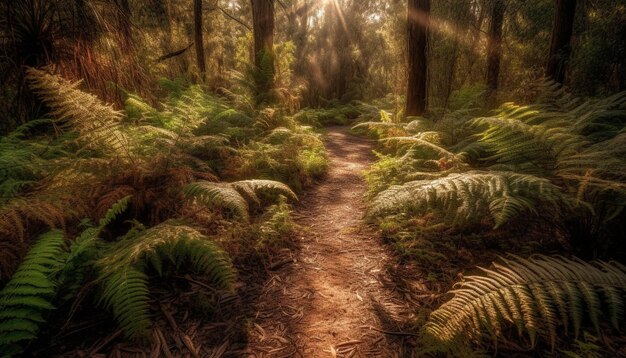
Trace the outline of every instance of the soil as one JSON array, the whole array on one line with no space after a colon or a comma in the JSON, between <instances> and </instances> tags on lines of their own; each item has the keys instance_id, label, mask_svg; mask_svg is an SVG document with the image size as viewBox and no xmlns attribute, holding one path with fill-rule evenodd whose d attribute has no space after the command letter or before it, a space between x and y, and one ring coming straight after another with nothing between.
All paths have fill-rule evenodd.
<instances>
[{"instance_id":1,"label":"soil","mask_svg":"<svg viewBox=\"0 0 626 358\"><path fill-rule=\"evenodd\" d=\"M251 324L247 354L251 357L404 357L407 344L414 340L413 331L402 331L411 317L409 306L412 302L401 292L406 283L399 284L393 272L394 262L377 233L364 223L365 205L364 196L366 189L363 173L373 161L373 141L352 135L347 127L330 127L327 133L326 145L331 165L326 178L302 197L293 217L301 228L298 238L300 249L274 271L256 301L256 317Z\"/></svg>"}]
</instances>

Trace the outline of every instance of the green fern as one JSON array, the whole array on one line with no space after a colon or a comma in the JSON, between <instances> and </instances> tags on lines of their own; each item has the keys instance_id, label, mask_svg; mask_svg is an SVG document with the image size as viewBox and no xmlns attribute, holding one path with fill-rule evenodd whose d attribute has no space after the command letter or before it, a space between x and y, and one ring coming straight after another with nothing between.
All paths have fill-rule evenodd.
<instances>
[{"instance_id":1,"label":"green fern","mask_svg":"<svg viewBox=\"0 0 626 358\"><path fill-rule=\"evenodd\" d=\"M127 196L122 198L112 205L107 211L103 217L99 220L97 229L101 230L108 225L127 209L129 205L132 195Z\"/></svg>"},{"instance_id":2,"label":"green fern","mask_svg":"<svg viewBox=\"0 0 626 358\"><path fill-rule=\"evenodd\" d=\"M502 118L498 117L490 117L478 118L473 121L474 125L487 127L480 135L480 140L492 154L481 160L511 166L516 170L531 174L548 176L553 175L559 165L559 160L577 154L586 144L584 137L573 133L563 126L548 126L544 124L531 125L523 122L516 118L507 117Z\"/></svg>"},{"instance_id":3,"label":"green fern","mask_svg":"<svg viewBox=\"0 0 626 358\"><path fill-rule=\"evenodd\" d=\"M555 258L539 255L532 258L525 259L515 256L511 259L501 259L502 264L494 263L492 269L481 269L486 275L466 277L465 281L457 284L451 292L455 296L431 314L424 330L427 334L444 342L450 342L458 338L479 339L482 331L487 331L494 340L502 334L506 325L515 325L520 335L527 332L532 346L536 344L537 335L547 339L554 349L557 338L557 333L561 328L566 331L571 329L577 338L586 317L599 333L602 320L609 323L617 330L624 319L624 306L626 294L626 267L614 262L597 262L592 265L576 259L572 260L560 257Z\"/></svg>"},{"instance_id":4,"label":"green fern","mask_svg":"<svg viewBox=\"0 0 626 358\"><path fill-rule=\"evenodd\" d=\"M253 202L257 204L262 204L258 194L262 192L276 192L287 196L293 199L297 198L296 194L286 185L278 181L266 180L245 180L231 183L218 183L203 181L189 184L182 190L186 195L206 207L211 208L221 207L229 210L239 217L247 221L249 220L249 201Z\"/></svg>"},{"instance_id":5,"label":"green fern","mask_svg":"<svg viewBox=\"0 0 626 358\"><path fill-rule=\"evenodd\" d=\"M103 289L101 295L101 304L107 309L111 311L116 321L127 337L136 337L147 336L151 323L149 313L149 295L148 276L139 270L132 267L124 266L117 269L107 274L103 279Z\"/></svg>"},{"instance_id":6,"label":"green fern","mask_svg":"<svg viewBox=\"0 0 626 358\"><path fill-rule=\"evenodd\" d=\"M145 272L148 267L152 267L159 275L163 275L166 263L177 269L187 264L194 271L202 275L219 289L228 289L233 282L234 274L229 258L216 244L196 230L188 226L171 221L167 221L144 231L134 232L113 246L96 264L101 273L99 281L103 283L101 302L106 308L111 310L120 327L128 337L139 337L147 334L150 326L148 277Z\"/></svg>"},{"instance_id":7,"label":"green fern","mask_svg":"<svg viewBox=\"0 0 626 358\"><path fill-rule=\"evenodd\" d=\"M34 120L22 125L12 132L0 139L0 204L8 202L12 198L16 196L25 189L32 186L43 176L45 159L41 157L41 153L54 152L46 143L40 143L33 141L29 141L24 139L26 133L34 127L44 124L50 124L49 120L42 119L40 120Z\"/></svg>"},{"instance_id":8,"label":"green fern","mask_svg":"<svg viewBox=\"0 0 626 358\"><path fill-rule=\"evenodd\" d=\"M54 309L51 303L56 291L57 284L52 277L60 268L63 262L62 250L64 239L62 232L54 230L40 236L37 241L31 248L16 272L0 293L0 350L4 356L10 357L21 352L21 343L36 338L40 325L45 322L43 315L46 311Z\"/></svg>"},{"instance_id":9,"label":"green fern","mask_svg":"<svg viewBox=\"0 0 626 358\"><path fill-rule=\"evenodd\" d=\"M230 183L230 185L247 198L258 204L261 203L257 194L262 193L276 193L284 195L293 200L297 200L297 196L287 185L277 181L271 180L253 179L255 180L244 180Z\"/></svg>"},{"instance_id":10,"label":"green fern","mask_svg":"<svg viewBox=\"0 0 626 358\"><path fill-rule=\"evenodd\" d=\"M202 181L201 182L191 183L184 187L183 191L187 197L193 198L199 203L208 208L226 208L239 217L246 221L249 221L248 204L241 194L237 190L227 183L218 183Z\"/></svg>"},{"instance_id":11,"label":"green fern","mask_svg":"<svg viewBox=\"0 0 626 358\"><path fill-rule=\"evenodd\" d=\"M464 165L464 160L463 156L452 152L440 145L440 137L441 133L430 131L422 132L412 136L396 137L385 138L381 141L388 143L391 142L403 145L408 145L425 149L434 153L439 157L445 159L458 166Z\"/></svg>"},{"instance_id":12,"label":"green fern","mask_svg":"<svg viewBox=\"0 0 626 358\"><path fill-rule=\"evenodd\" d=\"M413 181L400 185L392 186L375 196L368 213L369 218L396 212L408 212L422 214L432 210L440 214L444 220L457 226L480 222L486 214L491 214L495 223L493 227L497 228L524 212L536 214L540 203L549 204L554 207L569 205L569 201L559 188L543 178L509 172L489 172L472 171L468 172L452 174L438 179L431 177L427 179Z\"/></svg>"},{"instance_id":13,"label":"green fern","mask_svg":"<svg viewBox=\"0 0 626 358\"><path fill-rule=\"evenodd\" d=\"M131 196L126 196L115 203L110 207L102 218L98 221L98 225L94 227L88 225L77 238L73 241L68 250L66 259L64 264L58 275L58 281L63 284L63 292L59 295L65 298L72 297L80 288L88 274L93 261L98 257L99 251L98 241L100 237L102 230L123 213L127 209L130 202Z\"/></svg>"}]
</instances>

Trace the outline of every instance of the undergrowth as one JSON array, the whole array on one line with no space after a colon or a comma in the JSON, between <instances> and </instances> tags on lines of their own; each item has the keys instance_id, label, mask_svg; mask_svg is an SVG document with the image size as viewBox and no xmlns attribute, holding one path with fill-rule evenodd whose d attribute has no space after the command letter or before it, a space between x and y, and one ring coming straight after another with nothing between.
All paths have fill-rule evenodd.
<instances>
[{"instance_id":1,"label":"undergrowth","mask_svg":"<svg viewBox=\"0 0 626 358\"><path fill-rule=\"evenodd\" d=\"M613 259L623 262L626 256L623 239L626 198L626 163L624 153L626 93L619 93L605 99L581 99L570 95L559 85L541 82L537 101L530 105L507 103L492 111L485 111L480 103L481 93L460 92L452 98L449 109L434 110L426 117L410 117L403 121L382 109L378 119L364 119L353 128L379 138L378 160L366 174L369 221L376 223L404 262L414 265L425 274L428 285L433 292L443 292L450 288L462 270L470 270L476 264L498 260L503 253L512 252L523 257L538 253L576 255L588 260ZM594 266L579 260L539 256L531 259L500 259L493 270L483 269L485 275L468 277L451 291L456 296L429 316L419 343L422 354L432 354L437 351L459 356L478 355L483 350L518 352L530 349L547 352L555 351L557 340L560 354L576 354L597 343L592 351L618 355L616 350L592 339L622 328L623 306L626 290L623 267L616 263L599 262ZM449 295L440 295L429 307L420 309L422 317ZM568 341L563 338L573 324L574 337ZM515 340L512 327L517 327L520 337Z\"/></svg>"},{"instance_id":2,"label":"undergrowth","mask_svg":"<svg viewBox=\"0 0 626 358\"><path fill-rule=\"evenodd\" d=\"M7 356L34 349L28 341L53 339L48 333L67 329L78 307L102 307L108 314L108 321L117 326L126 338L142 342L151 339L156 293L153 279L160 278L162 283L176 281L180 275L191 275L218 294L232 292L237 281L237 268L258 263L262 267L286 245L294 227L290 214L290 204L297 200L297 193L324 175L327 165L324 148L316 128L304 126L282 108L259 108L237 105L240 101L211 95L200 86L189 86L180 81L162 80L165 96L157 109L136 94L127 94L124 111L117 110L80 88L80 83L73 83L46 71L30 68L26 77L31 88L49 110L49 119L31 121L0 140L0 282L6 283L0 294L0 345Z\"/></svg>"}]
</instances>

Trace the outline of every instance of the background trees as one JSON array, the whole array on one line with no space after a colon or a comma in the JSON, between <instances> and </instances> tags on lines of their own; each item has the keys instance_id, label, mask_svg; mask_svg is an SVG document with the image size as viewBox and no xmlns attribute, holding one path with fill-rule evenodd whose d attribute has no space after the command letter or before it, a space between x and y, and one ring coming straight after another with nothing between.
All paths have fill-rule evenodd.
<instances>
[{"instance_id":1,"label":"background trees","mask_svg":"<svg viewBox=\"0 0 626 358\"><path fill-rule=\"evenodd\" d=\"M194 0L194 38L196 54L198 69L201 75L204 76L206 69L205 55L204 51L203 32L203 17L202 12L203 0Z\"/></svg>"},{"instance_id":2,"label":"background trees","mask_svg":"<svg viewBox=\"0 0 626 358\"><path fill-rule=\"evenodd\" d=\"M427 85L428 61L427 52L430 16L430 0L409 0L407 13L408 33L407 37L408 45L408 80L406 100L406 116L415 116L422 115L426 109L427 91Z\"/></svg>"},{"instance_id":3,"label":"background trees","mask_svg":"<svg viewBox=\"0 0 626 358\"><path fill-rule=\"evenodd\" d=\"M546 69L546 77L550 78L560 83L564 82L568 62L570 54L570 41L572 34L576 10L576 0L557 0L553 24L550 47Z\"/></svg>"},{"instance_id":4,"label":"background trees","mask_svg":"<svg viewBox=\"0 0 626 358\"><path fill-rule=\"evenodd\" d=\"M274 22L274 0L251 0L252 11L254 46L254 63L258 71L255 80L257 87L257 91L264 93L269 93L272 89L274 78Z\"/></svg>"},{"instance_id":5,"label":"background trees","mask_svg":"<svg viewBox=\"0 0 626 358\"><path fill-rule=\"evenodd\" d=\"M488 94L488 99L490 103L494 103L496 94L498 87L498 79L499 77L502 47L502 27L504 20L505 4L504 0L493 0L490 23L489 27L486 52L487 52L487 77L486 81Z\"/></svg>"},{"instance_id":6,"label":"background trees","mask_svg":"<svg viewBox=\"0 0 626 358\"><path fill-rule=\"evenodd\" d=\"M368 129L379 139L378 160L367 173L369 210L366 218L377 224L399 257L382 260L398 275L403 294L381 300L370 297L359 302L376 304L377 317L401 296L415 303L416 314L390 313L389 317L406 316L407 330L423 327L443 346L430 345L422 334L400 342L434 350L497 348L499 353L625 356L623 348L598 348L603 343L621 342L603 334L606 313L616 331L623 327L626 274L623 266L530 255L556 253L588 259L626 259L626 92L614 93L625 88L626 6L623 0L345 0L0 0L0 187L0 353L10 356L26 350L25 356L66 355L95 355L101 348L113 356L122 355L121 336L154 343L132 351L146 356L239 355L254 333L265 344L264 328L250 320L254 309L261 281L297 249L288 201L321 178L339 153L358 166L341 171L341 178L354 177L372 148L360 141L343 141L349 131L335 130L333 154L327 157L321 133L325 126L357 123L353 131ZM461 294L435 312L458 273L501 256L494 269L460 284ZM231 301L237 323L200 328L217 315ZM401 281L404 261L417 264L419 285ZM382 323L361 337L378 345L387 335ZM577 341L556 353L556 343L563 341L570 321ZM351 340L336 354L358 354L361 342ZM532 258L504 259L506 251ZM186 308L170 315L164 304ZM509 339L515 325L523 336ZM173 316L187 322L181 330ZM494 344L478 342L488 334ZM292 327L280 319L276 327ZM273 300L272 290L260 297ZM590 322L596 333L585 334ZM108 337L101 333L119 327Z\"/></svg>"},{"instance_id":7,"label":"background trees","mask_svg":"<svg viewBox=\"0 0 626 358\"><path fill-rule=\"evenodd\" d=\"M174 2L163 0L118 0L111 2L63 0L53 3L41 0L4 1L0 4L5 20L0 23L1 40L7 54L0 61L2 79L10 85L2 90L0 104L5 132L25 119L39 107L28 103L20 69L23 64L54 64L68 78L83 79L90 88L108 101L122 106L125 91L137 92L150 99L161 77L194 80L204 76L209 88L224 90L253 84L259 93L272 93L276 100L295 102L300 106L320 106L335 101L388 97L405 110L400 116L422 114L428 102L431 112L451 107L450 96L457 91L485 93L488 105L496 105L494 94L501 101L532 98L535 92L530 84L545 75L572 87L577 95L597 95L613 92L625 86L624 64L626 11L620 0L600 0L585 2L540 0L444 0L430 3L429 35L425 36L425 24L407 15L407 11L424 11L428 1L384 0L294 0L277 2L261 0L189 0ZM193 41L195 51L185 51ZM256 73L250 72L250 66L257 68Z\"/></svg>"}]
</instances>

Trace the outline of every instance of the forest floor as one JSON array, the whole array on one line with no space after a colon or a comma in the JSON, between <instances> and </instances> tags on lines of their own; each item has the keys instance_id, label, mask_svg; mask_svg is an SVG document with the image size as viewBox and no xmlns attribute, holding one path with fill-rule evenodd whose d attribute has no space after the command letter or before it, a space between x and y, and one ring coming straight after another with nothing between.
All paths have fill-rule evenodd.
<instances>
[{"instance_id":1,"label":"forest floor","mask_svg":"<svg viewBox=\"0 0 626 358\"><path fill-rule=\"evenodd\" d=\"M326 178L303 196L294 213L295 222L301 227L297 239L299 248L283 266L273 271L256 302L256 316L251 325L247 352L251 357L401 357L413 339L412 331L402 332L411 316L410 283L396 270L397 266L378 234L363 222L365 207L364 196L366 189L363 173L373 161L373 141L350 134L348 127L330 127L327 133L326 145L330 162L330 167Z\"/></svg>"}]
</instances>

